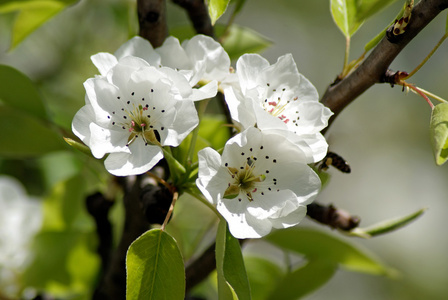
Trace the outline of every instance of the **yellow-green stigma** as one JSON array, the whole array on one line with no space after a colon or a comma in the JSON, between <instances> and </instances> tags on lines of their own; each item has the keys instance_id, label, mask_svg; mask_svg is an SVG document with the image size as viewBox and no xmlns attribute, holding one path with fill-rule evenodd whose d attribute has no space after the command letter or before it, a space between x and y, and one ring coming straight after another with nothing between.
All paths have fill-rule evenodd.
<instances>
[{"instance_id":1,"label":"yellow-green stigma","mask_svg":"<svg viewBox=\"0 0 448 300\"><path fill-rule=\"evenodd\" d=\"M263 175L257 175L253 174L254 168L254 164L252 160L248 159L244 167L240 167L239 169L232 167L227 167L228 171L232 177L234 183L229 183L229 185L225 192L223 197L227 199L232 199L237 197L240 192L244 192L246 195L249 201L253 201L252 194L250 194L257 191L256 184L265 180L266 176L262 174Z\"/></svg>"}]
</instances>

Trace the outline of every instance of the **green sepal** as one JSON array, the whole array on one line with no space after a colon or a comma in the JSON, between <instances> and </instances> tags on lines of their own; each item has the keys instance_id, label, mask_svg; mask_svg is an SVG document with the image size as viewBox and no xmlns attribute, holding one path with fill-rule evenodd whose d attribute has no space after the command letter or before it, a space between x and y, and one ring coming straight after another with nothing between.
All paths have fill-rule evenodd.
<instances>
[{"instance_id":1,"label":"green sepal","mask_svg":"<svg viewBox=\"0 0 448 300\"><path fill-rule=\"evenodd\" d=\"M90 156L91 156L91 151L89 147L84 144L78 142L70 138L68 138L64 137L65 142L74 148Z\"/></svg>"}]
</instances>

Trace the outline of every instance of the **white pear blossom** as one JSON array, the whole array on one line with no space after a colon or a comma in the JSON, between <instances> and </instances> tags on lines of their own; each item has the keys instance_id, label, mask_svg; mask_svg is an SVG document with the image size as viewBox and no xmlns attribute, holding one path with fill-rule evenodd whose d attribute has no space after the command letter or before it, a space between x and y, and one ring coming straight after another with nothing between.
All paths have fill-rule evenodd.
<instances>
[{"instance_id":1,"label":"white pear blossom","mask_svg":"<svg viewBox=\"0 0 448 300\"><path fill-rule=\"evenodd\" d=\"M20 277L25 269L31 261L32 253L30 250L31 243L33 238L40 228L42 223L42 206L40 201L27 195L25 190L21 183L12 177L1 175L0 180L0 219L0 291L2 291L2 295L12 299L17 299L20 291L22 287L20 283Z\"/></svg>"},{"instance_id":2,"label":"white pear blossom","mask_svg":"<svg viewBox=\"0 0 448 300\"><path fill-rule=\"evenodd\" d=\"M192 89L187 80L183 75L170 68L150 66L148 62L140 58L132 56L124 56L106 72L105 64L98 69L103 70L102 76L88 79L84 84L86 91L86 105L80 109L74 118L72 125L73 132L89 147L96 158L102 158L106 153L110 153L105 162L106 169L111 173L118 176L141 174L152 168L163 156L161 146L178 146L183 139L198 125L198 117L193 101L211 97L216 94L216 89L205 92L196 89Z\"/></svg>"},{"instance_id":3,"label":"white pear blossom","mask_svg":"<svg viewBox=\"0 0 448 300\"><path fill-rule=\"evenodd\" d=\"M261 131L252 127L235 136L226 143L222 157L214 149L206 148L199 152L199 174L196 183L200 190L211 203L216 205L217 209L228 222L230 232L237 238L258 238L266 235L274 228L286 228L297 224L306 216L306 205L313 201L317 194L321 185L319 177L306 163L307 159L306 153L302 151L283 136L269 131Z\"/></svg>"},{"instance_id":4,"label":"white pear blossom","mask_svg":"<svg viewBox=\"0 0 448 300\"><path fill-rule=\"evenodd\" d=\"M291 54L282 55L275 64L270 65L268 61L257 54L245 54L237 60L236 71L240 85L227 86L225 90L225 96L232 118L244 129L254 125L263 130L276 130L303 149L307 149L308 163L317 162L325 156L328 146L320 131L328 125L328 120L333 113L318 101L318 93L314 86L299 72Z\"/></svg>"},{"instance_id":5,"label":"white pear blossom","mask_svg":"<svg viewBox=\"0 0 448 300\"><path fill-rule=\"evenodd\" d=\"M166 39L161 47L154 49L148 40L137 36L134 37L121 46L113 55L109 53L99 53L92 56L92 60L95 65L103 76L122 58L128 56L133 56L141 58L146 61L149 65L159 67L163 66L172 68L178 71L185 76L192 87L198 84L199 80L205 85L200 89L205 91L217 89L217 81L224 81L230 73L230 58L220 43L205 35L196 35L192 39L183 41L182 46L177 38L171 36Z\"/></svg>"}]
</instances>

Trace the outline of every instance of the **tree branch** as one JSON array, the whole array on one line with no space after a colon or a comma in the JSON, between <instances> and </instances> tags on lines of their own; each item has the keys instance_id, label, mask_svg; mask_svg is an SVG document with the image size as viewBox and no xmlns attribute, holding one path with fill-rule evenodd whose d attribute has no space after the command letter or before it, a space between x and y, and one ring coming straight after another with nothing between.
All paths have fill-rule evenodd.
<instances>
[{"instance_id":1,"label":"tree branch","mask_svg":"<svg viewBox=\"0 0 448 300\"><path fill-rule=\"evenodd\" d=\"M448 0L422 0L414 7L410 21L404 33L397 36L392 36L392 38L384 37L371 53L360 66L345 78L333 85L329 86L325 93L322 97L321 102L332 110L334 114L330 120L330 124L344 108L365 91L376 83L381 83L384 75L392 62L396 57L413 38L442 11L448 7Z\"/></svg>"},{"instance_id":2,"label":"tree branch","mask_svg":"<svg viewBox=\"0 0 448 300\"><path fill-rule=\"evenodd\" d=\"M165 0L137 0L137 6L139 25L140 29L139 31L139 35L150 41L154 48L161 46L168 34L168 30L166 20L166 5Z\"/></svg>"},{"instance_id":3,"label":"tree branch","mask_svg":"<svg viewBox=\"0 0 448 300\"><path fill-rule=\"evenodd\" d=\"M122 236L117 248L112 255L109 264L109 268L106 269L103 277L93 298L96 299L102 299L117 300L126 298L126 271L125 264L127 251L132 242L136 239L143 233L149 229L149 225L145 218L138 200L141 193L141 176L130 176L125 178L119 178L124 188L124 199L125 219Z\"/></svg>"},{"instance_id":4,"label":"tree branch","mask_svg":"<svg viewBox=\"0 0 448 300\"><path fill-rule=\"evenodd\" d=\"M211 23L211 20L209 16L207 7L205 4L204 0L173 0L173 4L174 3L180 6L186 10L195 30L198 34L202 34L214 37L214 29Z\"/></svg>"}]
</instances>

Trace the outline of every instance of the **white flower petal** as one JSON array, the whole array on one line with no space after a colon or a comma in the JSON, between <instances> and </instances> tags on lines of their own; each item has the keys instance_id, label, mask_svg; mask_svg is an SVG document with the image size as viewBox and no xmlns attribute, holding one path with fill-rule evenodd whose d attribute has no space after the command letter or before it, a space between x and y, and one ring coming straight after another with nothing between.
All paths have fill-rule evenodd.
<instances>
[{"instance_id":1,"label":"white flower petal","mask_svg":"<svg viewBox=\"0 0 448 300\"><path fill-rule=\"evenodd\" d=\"M86 145L90 146L90 138L91 134L90 132L89 125L95 118L95 114L92 107L89 105L85 105L76 113L72 122L72 130L75 135L83 141Z\"/></svg>"},{"instance_id":2,"label":"white flower petal","mask_svg":"<svg viewBox=\"0 0 448 300\"><path fill-rule=\"evenodd\" d=\"M207 199L210 202L216 205L219 196L226 187L225 181L215 180L223 175L217 176L218 172L222 172L221 163L221 158L217 152L211 148L208 147L203 149L198 152L199 166L199 175L196 183L198 187Z\"/></svg>"},{"instance_id":3,"label":"white flower petal","mask_svg":"<svg viewBox=\"0 0 448 300\"><path fill-rule=\"evenodd\" d=\"M237 201L230 199L224 199L223 204L218 204L217 209L226 220L228 222L229 230L234 237L239 239L252 238L259 238L266 235L270 232L272 227L271 223L268 219L262 220L257 219L246 213L246 203Z\"/></svg>"},{"instance_id":4,"label":"white flower petal","mask_svg":"<svg viewBox=\"0 0 448 300\"><path fill-rule=\"evenodd\" d=\"M256 125L256 120L251 101L247 101L241 100L244 96L240 94L241 92L235 89L231 86L224 89L225 99L227 104L231 115L233 120L234 120L241 124L244 129Z\"/></svg>"},{"instance_id":5,"label":"white flower petal","mask_svg":"<svg viewBox=\"0 0 448 300\"><path fill-rule=\"evenodd\" d=\"M192 39L184 41L182 45L189 57L191 61L198 62L203 62L203 64L196 63L194 70L198 73L203 73L200 77L204 80L213 80L222 81L229 74L230 62L230 58L220 43L216 42L213 38L203 35L195 35Z\"/></svg>"},{"instance_id":6,"label":"white flower petal","mask_svg":"<svg viewBox=\"0 0 448 300\"><path fill-rule=\"evenodd\" d=\"M146 172L156 165L158 161L163 158L163 152L158 146L148 145L145 146L141 139L136 139L129 147L131 153L117 152L109 154L105 161L105 168L112 174L118 176L138 175Z\"/></svg>"},{"instance_id":7,"label":"white flower petal","mask_svg":"<svg viewBox=\"0 0 448 300\"><path fill-rule=\"evenodd\" d=\"M126 146L128 139L129 133L128 135L125 131L109 130L92 122L89 124L89 128L91 135L89 146L95 158L102 158L106 153L117 152L127 152L129 151Z\"/></svg>"},{"instance_id":8,"label":"white flower petal","mask_svg":"<svg viewBox=\"0 0 448 300\"><path fill-rule=\"evenodd\" d=\"M136 36L131 39L124 44L115 52L115 56L116 56L118 60L127 56L133 56L141 58L153 66L160 66L160 57L158 53L154 50L150 42L143 38Z\"/></svg>"},{"instance_id":9,"label":"white flower petal","mask_svg":"<svg viewBox=\"0 0 448 300\"><path fill-rule=\"evenodd\" d=\"M94 64L97 68L102 76L106 76L110 69L116 65L118 61L117 62L117 58L113 55L109 53L106 53L102 52L91 56L91 59Z\"/></svg>"},{"instance_id":10,"label":"white flower petal","mask_svg":"<svg viewBox=\"0 0 448 300\"><path fill-rule=\"evenodd\" d=\"M169 135L164 142L164 145L178 146L183 139L199 124L199 120L197 112L194 105L191 101L188 100L178 101L176 108L177 113L174 121L168 128Z\"/></svg>"},{"instance_id":11,"label":"white flower petal","mask_svg":"<svg viewBox=\"0 0 448 300\"><path fill-rule=\"evenodd\" d=\"M210 98L215 97L218 91L218 85L217 81L214 80L210 82L203 86L198 89L192 89L192 92L191 96L184 98L192 101L196 101Z\"/></svg>"},{"instance_id":12,"label":"white flower petal","mask_svg":"<svg viewBox=\"0 0 448 300\"><path fill-rule=\"evenodd\" d=\"M261 56L257 54L243 54L238 60L236 66L237 70L237 74L239 79L242 92L245 94L247 90L252 89L258 85L256 76L265 68L269 67L269 63L266 59Z\"/></svg>"},{"instance_id":13,"label":"white flower petal","mask_svg":"<svg viewBox=\"0 0 448 300\"><path fill-rule=\"evenodd\" d=\"M161 57L161 62L165 67L169 67L175 69L192 69L193 65L190 59L185 51L180 44L178 39L174 37L170 36L164 42L160 47L155 50Z\"/></svg>"},{"instance_id":14,"label":"white flower petal","mask_svg":"<svg viewBox=\"0 0 448 300\"><path fill-rule=\"evenodd\" d=\"M293 209L295 210L290 211L289 207L285 207L285 209L281 211L281 215L279 217L270 219L273 228L281 229L284 228L288 228L297 225L302 220L306 217L307 210L307 206L298 206L300 207Z\"/></svg>"}]
</instances>

